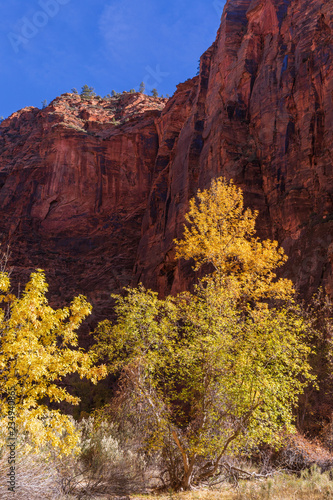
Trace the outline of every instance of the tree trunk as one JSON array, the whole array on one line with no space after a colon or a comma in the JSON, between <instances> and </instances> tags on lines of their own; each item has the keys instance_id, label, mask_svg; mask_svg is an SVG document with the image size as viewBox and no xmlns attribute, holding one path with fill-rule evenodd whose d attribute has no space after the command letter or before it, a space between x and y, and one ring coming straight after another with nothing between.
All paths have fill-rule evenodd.
<instances>
[{"instance_id":1,"label":"tree trunk","mask_svg":"<svg viewBox=\"0 0 333 500\"><path fill-rule=\"evenodd\" d=\"M186 451L181 444L181 443L177 435L176 431L172 431L172 435L174 439L177 446L182 454L184 470L184 476L182 482L182 486L183 490L189 490L191 487L191 483L193 471L196 455L192 455L191 460L187 453Z\"/></svg>"},{"instance_id":2,"label":"tree trunk","mask_svg":"<svg viewBox=\"0 0 333 500\"><path fill-rule=\"evenodd\" d=\"M182 487L184 491L189 490L191 489L191 485L193 469L193 465L191 463L185 472L184 470L184 477L182 483Z\"/></svg>"}]
</instances>

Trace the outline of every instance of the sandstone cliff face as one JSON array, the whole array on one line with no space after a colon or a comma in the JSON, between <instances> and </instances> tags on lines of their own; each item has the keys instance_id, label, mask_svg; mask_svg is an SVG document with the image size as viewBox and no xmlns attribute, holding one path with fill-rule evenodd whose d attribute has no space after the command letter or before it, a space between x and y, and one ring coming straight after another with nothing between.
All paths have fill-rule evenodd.
<instances>
[{"instance_id":1,"label":"sandstone cliff face","mask_svg":"<svg viewBox=\"0 0 333 500\"><path fill-rule=\"evenodd\" d=\"M290 257L283 271L284 275L292 278L303 294L311 293L322 283L332 294L333 286L331 261L333 234L332 178L333 90L333 1L311 0L229 0L223 13L221 26L214 44L202 57L199 81L194 83L189 101L194 102L191 113L181 131L172 159L161 176L169 179L164 192L165 203L159 206L159 219L155 222L156 199L154 186L150 195L150 203L145 218L145 224L139 248L139 277L150 286L168 292L175 292L184 286L187 269L184 263L177 264L172 261L172 239L181 235L184 215L189 198L200 187L206 187L212 177L223 175L234 180L244 190L246 204L259 210L258 232L260 236L278 239ZM159 120L164 134L168 134L167 107Z\"/></svg>"},{"instance_id":2,"label":"sandstone cliff face","mask_svg":"<svg viewBox=\"0 0 333 500\"><path fill-rule=\"evenodd\" d=\"M1 124L0 147L0 230L3 242L10 243L15 276L25 282L30 272L37 267L45 269L52 294L66 301L79 293L85 293L100 311L110 306L110 293L131 282L136 251L140 235L142 218L145 210L153 176L158 148L158 137L155 122L165 104L165 100L150 98L137 94L124 94L119 99L82 101L78 95L64 95L54 101L45 109L26 108L13 115Z\"/></svg>"},{"instance_id":3,"label":"sandstone cliff face","mask_svg":"<svg viewBox=\"0 0 333 500\"><path fill-rule=\"evenodd\" d=\"M0 124L0 230L3 242L10 242L16 274L25 280L29 272L39 266L46 270L52 293L66 300L79 293L84 293L94 304L99 317L108 313L110 306L109 294L127 284L140 281L163 294L174 293L186 287L191 280L190 264L174 261L173 238L180 237L189 198L200 188L208 186L212 177L223 175L234 180L244 191L246 204L259 211L258 232L259 236L279 239L290 258L282 273L294 280L305 295L322 283L333 295L333 200L332 152L333 136L333 0L228 0L216 40L202 57L200 75L180 85L174 96L168 101L135 94L123 94L120 99L81 102L79 97L67 94L58 98L45 109L25 108Z\"/></svg>"}]
</instances>

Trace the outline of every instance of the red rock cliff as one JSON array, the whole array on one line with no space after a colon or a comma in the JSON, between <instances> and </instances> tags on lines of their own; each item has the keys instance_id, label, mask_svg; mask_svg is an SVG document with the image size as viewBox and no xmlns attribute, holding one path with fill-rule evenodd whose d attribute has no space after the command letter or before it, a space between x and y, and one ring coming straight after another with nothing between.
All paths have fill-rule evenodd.
<instances>
[{"instance_id":1,"label":"red rock cliff","mask_svg":"<svg viewBox=\"0 0 333 500\"><path fill-rule=\"evenodd\" d=\"M189 197L194 195L198 187L207 187L212 177L223 175L234 180L244 191L246 204L259 210L258 232L260 236L278 239L290 257L283 274L292 278L305 294L322 284L333 294L333 279L331 263L333 256L333 178L332 174L333 96L333 1L305 0L228 0L215 43L202 57L200 75L180 85L174 96L168 101L135 94L125 94L110 101L81 101L79 97L67 94L60 97L44 110L25 108L0 124L0 229L3 241L10 241L16 271L23 278L37 266L45 269L53 291L67 300L76 293L85 293L95 305L100 316L108 312L109 294L126 284L141 281L164 294L184 288L190 279L189 264L175 262L172 241L180 236Z\"/></svg>"},{"instance_id":2,"label":"red rock cliff","mask_svg":"<svg viewBox=\"0 0 333 500\"><path fill-rule=\"evenodd\" d=\"M158 150L158 137L155 122L165 104L165 100L146 97L140 94L124 94L118 98L101 101L96 99L82 101L79 96L65 94L51 103L46 109L26 108L13 115L1 124L0 147L0 230L3 242L9 242L15 269L14 276L25 282L30 272L37 267L45 268L52 295L68 301L77 293L85 293L101 312L110 305L110 293L131 282L136 252L140 237L142 218L147 206Z\"/></svg>"},{"instance_id":3,"label":"red rock cliff","mask_svg":"<svg viewBox=\"0 0 333 500\"><path fill-rule=\"evenodd\" d=\"M258 235L276 239L283 245L290 258L283 271L284 275L292 278L304 295L312 291L323 283L332 294L333 284L331 260L333 256L333 171L333 1L304 0L229 0L223 13L221 26L214 44L201 58L201 70L199 79L194 81L188 100L192 110L182 128L169 160L152 189L148 209L145 215L138 257L138 278L155 288L175 292L184 286L188 266L184 263L176 264L172 257L172 239L182 233L183 217L189 199L199 187L206 187L212 177L223 175L234 180L244 190L246 204L260 211ZM164 146L163 137L168 137L171 126L168 116L171 102L159 118L161 142L160 150Z\"/></svg>"}]
</instances>

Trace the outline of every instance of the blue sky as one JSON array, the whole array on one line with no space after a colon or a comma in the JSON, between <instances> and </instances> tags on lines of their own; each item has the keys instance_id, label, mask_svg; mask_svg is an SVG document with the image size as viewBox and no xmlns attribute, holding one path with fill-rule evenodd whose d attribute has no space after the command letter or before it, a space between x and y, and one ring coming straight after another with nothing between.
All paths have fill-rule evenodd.
<instances>
[{"instance_id":1,"label":"blue sky","mask_svg":"<svg viewBox=\"0 0 333 500\"><path fill-rule=\"evenodd\" d=\"M76 87L79 91L84 84L94 87L97 93L103 96L114 90L119 92L133 88L138 89L140 82L145 80L148 91L155 86L160 94L173 94L177 84L195 75L200 55L208 48L215 39L224 3L222 0L21 0L12 0L0 3L0 63L1 73L0 116L8 117L12 112L26 106L40 106L44 98L49 102L57 96Z\"/></svg>"}]
</instances>

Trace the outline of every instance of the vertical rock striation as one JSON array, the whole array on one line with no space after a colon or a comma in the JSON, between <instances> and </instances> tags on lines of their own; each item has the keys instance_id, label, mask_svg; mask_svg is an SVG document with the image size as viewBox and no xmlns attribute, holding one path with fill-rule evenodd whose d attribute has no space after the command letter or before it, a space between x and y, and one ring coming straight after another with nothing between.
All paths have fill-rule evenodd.
<instances>
[{"instance_id":1,"label":"vertical rock striation","mask_svg":"<svg viewBox=\"0 0 333 500\"><path fill-rule=\"evenodd\" d=\"M110 293L130 283L144 214L152 180L159 142L155 121L167 101L147 97L140 94L125 94L118 99L81 101L80 97L69 94L56 99L45 109L25 108L3 122L0 129L0 229L3 243L10 244L15 271L13 275L25 282L30 272L39 267L46 271L52 294L68 301L76 294L83 293L96 305L98 312L105 314L110 306Z\"/></svg>"},{"instance_id":2,"label":"vertical rock striation","mask_svg":"<svg viewBox=\"0 0 333 500\"><path fill-rule=\"evenodd\" d=\"M333 109L333 1L311 0L229 0L226 5L215 43L201 58L201 69L198 81L194 79L189 100L193 108L181 130L171 158L163 173L163 178L168 179L162 196L165 200L159 207L159 218L156 222L153 217L157 187L153 186L138 254L138 277L150 286L165 292L174 292L184 287L188 268L174 262L172 251L172 238L180 236L189 198L200 188L206 187L212 177L223 175L234 180L244 191L246 204L259 210L258 231L259 236L279 239L290 258L282 273L294 280L303 294L311 293L322 283L332 294L333 286L331 262L333 251L332 159ZM164 135L168 133L167 106L159 120Z\"/></svg>"},{"instance_id":3,"label":"vertical rock striation","mask_svg":"<svg viewBox=\"0 0 333 500\"><path fill-rule=\"evenodd\" d=\"M207 187L213 177L223 175L234 180L244 191L246 205L259 210L258 236L279 239L290 258L282 273L293 280L305 296L322 284L333 295L333 177L332 173L333 129L333 0L228 0L215 42L201 58L200 75L180 85L170 100L156 99L139 94L124 94L118 99L81 101L80 97L66 93L45 109L26 108L14 114L0 125L0 229L2 240L11 244L15 274L24 280L35 267L45 268L53 292L66 301L76 293L84 293L94 303L98 318L110 312L110 293L127 284L141 282L163 294L174 293L186 287L193 279L190 263L174 261L173 238L181 236L188 201L198 189Z\"/></svg>"}]
</instances>

